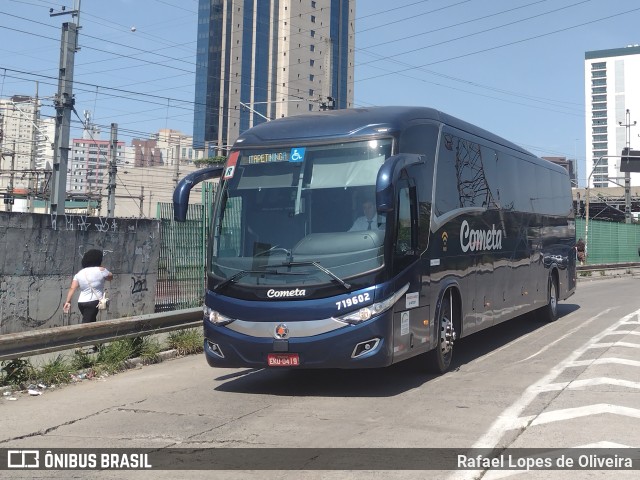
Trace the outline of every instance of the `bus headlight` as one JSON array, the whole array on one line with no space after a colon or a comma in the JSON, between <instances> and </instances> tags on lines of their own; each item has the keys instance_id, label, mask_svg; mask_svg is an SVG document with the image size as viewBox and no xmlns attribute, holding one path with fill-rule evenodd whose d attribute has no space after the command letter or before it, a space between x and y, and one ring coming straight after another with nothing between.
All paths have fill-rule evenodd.
<instances>
[{"instance_id":1,"label":"bus headlight","mask_svg":"<svg viewBox=\"0 0 640 480\"><path fill-rule=\"evenodd\" d=\"M234 321L235 319L226 316L206 306L204 308L204 314L205 318L209 320L213 324L218 326L222 326L230 323Z\"/></svg>"},{"instance_id":2,"label":"bus headlight","mask_svg":"<svg viewBox=\"0 0 640 480\"><path fill-rule=\"evenodd\" d=\"M405 293L409 289L409 284L406 284L405 286L391 296L381 301L360 309L338 318L338 320L351 324L357 324L370 319L372 317L381 314L392 307Z\"/></svg>"}]
</instances>

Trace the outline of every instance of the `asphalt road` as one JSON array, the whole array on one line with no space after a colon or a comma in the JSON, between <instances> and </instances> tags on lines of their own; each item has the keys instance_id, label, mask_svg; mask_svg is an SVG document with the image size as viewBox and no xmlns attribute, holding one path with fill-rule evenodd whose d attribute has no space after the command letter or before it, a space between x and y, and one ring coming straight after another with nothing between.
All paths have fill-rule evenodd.
<instances>
[{"instance_id":1,"label":"asphalt road","mask_svg":"<svg viewBox=\"0 0 640 480\"><path fill-rule=\"evenodd\" d=\"M639 471L612 470L527 472L479 469L451 471L402 469L415 460L415 448L528 448L567 449L577 447L640 447L640 277L626 277L611 279L580 280L577 293L559 306L561 319L549 325L527 315L457 342L453 369L440 377L420 373L418 360L378 370L350 371L310 371L211 369L201 354L132 370L101 380L92 380L49 391L40 396L19 395L15 401L0 398L0 449L69 448L131 448L135 449L200 448L379 448L384 450L367 450L372 464L383 460L388 470L370 469L344 449L345 463L351 470L249 470L54 471L0 471L0 478L253 478L257 479L430 478L636 478ZM288 450L265 450L278 465L287 463ZM233 458L241 465L255 465L251 450ZM291 463L298 465L295 451L290 451ZM305 465L315 465L311 456Z\"/></svg>"}]
</instances>

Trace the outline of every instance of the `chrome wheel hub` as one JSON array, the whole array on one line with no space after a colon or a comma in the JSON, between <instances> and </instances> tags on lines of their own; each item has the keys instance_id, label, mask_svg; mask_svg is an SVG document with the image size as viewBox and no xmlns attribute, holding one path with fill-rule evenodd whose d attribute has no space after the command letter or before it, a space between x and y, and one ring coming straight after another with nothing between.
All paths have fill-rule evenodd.
<instances>
[{"instance_id":1,"label":"chrome wheel hub","mask_svg":"<svg viewBox=\"0 0 640 480\"><path fill-rule=\"evenodd\" d=\"M456 334L453 328L453 324L451 320L447 317L443 317L441 322L440 329L440 348L443 355L450 353L452 351L454 342L456 338Z\"/></svg>"}]
</instances>

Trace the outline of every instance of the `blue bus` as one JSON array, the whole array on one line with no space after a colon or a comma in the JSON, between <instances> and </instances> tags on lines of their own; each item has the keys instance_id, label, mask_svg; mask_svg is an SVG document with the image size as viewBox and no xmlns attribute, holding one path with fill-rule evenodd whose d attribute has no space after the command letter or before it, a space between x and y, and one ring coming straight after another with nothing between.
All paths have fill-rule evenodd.
<instances>
[{"instance_id":1,"label":"blue bus","mask_svg":"<svg viewBox=\"0 0 640 480\"><path fill-rule=\"evenodd\" d=\"M443 373L450 367L456 340L531 311L547 322L558 318L557 302L571 296L576 289L575 224L568 171L489 132L437 110L420 107L377 107L318 112L270 121L245 131L230 150L225 167L210 167L185 176L174 191L175 220L185 221L191 187L205 179L220 178L208 240L204 326L206 361L220 367L353 368L383 367L420 355L426 370Z\"/></svg>"}]
</instances>

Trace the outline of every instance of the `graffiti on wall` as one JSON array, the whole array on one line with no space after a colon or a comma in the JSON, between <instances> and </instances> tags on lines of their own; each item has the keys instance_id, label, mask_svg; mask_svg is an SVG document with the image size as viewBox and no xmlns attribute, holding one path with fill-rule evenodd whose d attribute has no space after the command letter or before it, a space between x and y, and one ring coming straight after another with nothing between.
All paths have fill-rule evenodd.
<instances>
[{"instance_id":1,"label":"graffiti on wall","mask_svg":"<svg viewBox=\"0 0 640 480\"><path fill-rule=\"evenodd\" d=\"M64 215L64 220L57 223L58 230L54 228L55 221L63 217L13 212L0 212L0 242L5 249L5 253L0 253L0 334L81 323L81 316L77 307L78 291L74 295L72 303L73 307L69 315L63 315L62 307L73 277L81 268L81 260L85 252L91 249L103 250L103 265L115 275L108 285L110 304L108 310L100 313L99 320L154 312L154 307L159 251L158 220L93 217L82 215Z\"/></svg>"},{"instance_id":2,"label":"graffiti on wall","mask_svg":"<svg viewBox=\"0 0 640 480\"><path fill-rule=\"evenodd\" d=\"M132 283L131 294L133 295L139 293L148 291L146 275L145 278L132 276L131 279L132 279Z\"/></svg>"},{"instance_id":3,"label":"graffiti on wall","mask_svg":"<svg viewBox=\"0 0 640 480\"><path fill-rule=\"evenodd\" d=\"M70 231L89 231L93 229L96 231L104 233L118 231L118 219L111 217L90 217L85 214L74 215L64 214L64 223L59 230ZM53 230L58 230L58 214L54 212L50 213L51 229ZM129 232L133 228L135 231L135 225L128 225Z\"/></svg>"}]
</instances>

